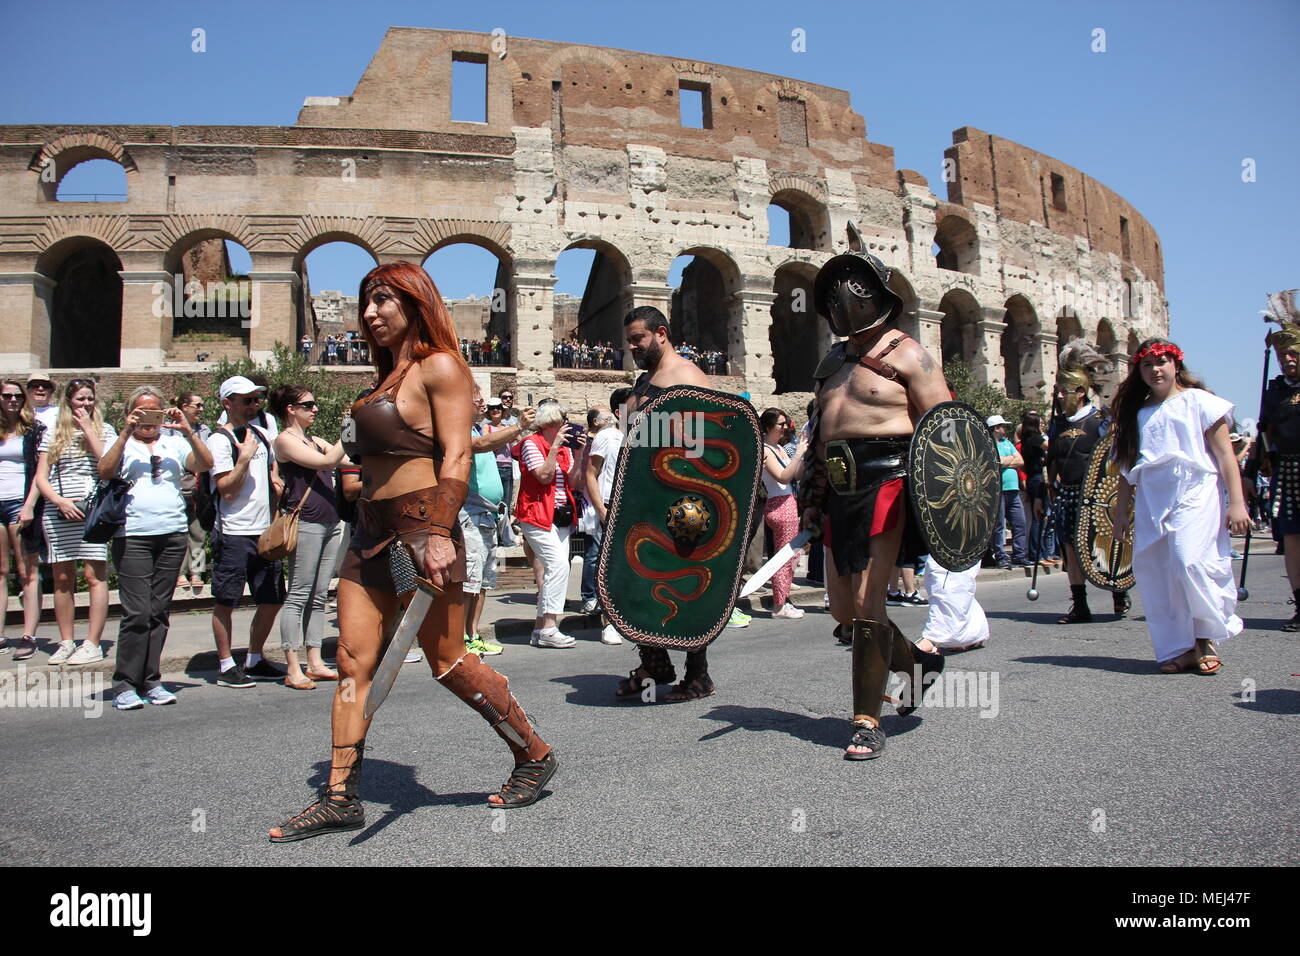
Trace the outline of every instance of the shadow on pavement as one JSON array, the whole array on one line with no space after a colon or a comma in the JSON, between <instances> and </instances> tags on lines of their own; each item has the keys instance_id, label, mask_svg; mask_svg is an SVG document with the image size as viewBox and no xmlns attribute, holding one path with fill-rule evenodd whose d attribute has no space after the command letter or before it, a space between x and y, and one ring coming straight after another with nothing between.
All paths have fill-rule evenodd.
<instances>
[{"instance_id":1,"label":"shadow on pavement","mask_svg":"<svg viewBox=\"0 0 1300 956\"><path fill-rule=\"evenodd\" d=\"M350 845L364 843L380 833L403 815L425 807L438 806L487 806L487 793L458 793L438 794L417 781L413 766L374 758L366 755L363 772L362 798L368 804L387 804L388 809L351 840ZM318 761L307 784L319 792L327 785L330 766L329 761Z\"/></svg>"},{"instance_id":2,"label":"shadow on pavement","mask_svg":"<svg viewBox=\"0 0 1300 956\"><path fill-rule=\"evenodd\" d=\"M721 705L699 718L731 724L701 736L700 741L712 740L738 729L757 731L775 730L814 744L838 750L844 749L852 735L851 721L847 717L803 715L764 707L756 708L733 705ZM919 726L922 722L919 717L884 716L880 724L889 738L903 735Z\"/></svg>"},{"instance_id":3,"label":"shadow on pavement","mask_svg":"<svg viewBox=\"0 0 1300 956\"><path fill-rule=\"evenodd\" d=\"M614 692L624 674L610 674L584 674L553 678L550 682L569 686L573 688L565 697L567 703L591 707L628 708L651 706L637 698L623 700L615 697ZM660 696L667 693L669 685L657 685L656 694Z\"/></svg>"},{"instance_id":4,"label":"shadow on pavement","mask_svg":"<svg viewBox=\"0 0 1300 956\"><path fill-rule=\"evenodd\" d=\"M1255 701L1242 701L1240 693L1236 695L1237 699L1235 706L1241 709L1269 714L1288 715L1300 714L1300 691L1288 689L1257 690Z\"/></svg>"},{"instance_id":5,"label":"shadow on pavement","mask_svg":"<svg viewBox=\"0 0 1300 956\"><path fill-rule=\"evenodd\" d=\"M1017 662L1054 665L1059 666L1102 670L1139 676L1162 676L1153 661L1120 658L1093 656L1033 656L1012 659Z\"/></svg>"},{"instance_id":6,"label":"shadow on pavement","mask_svg":"<svg viewBox=\"0 0 1300 956\"><path fill-rule=\"evenodd\" d=\"M1063 634L1085 630L1089 627L1098 624L1114 623L1121 620L1144 621L1145 617L1133 615L1131 611L1125 619L1111 612L1099 612L1094 609L1092 622L1084 624L1058 625L1057 621L1070 610L1067 604L1048 612L1029 612L1025 610L1005 611L987 611L986 616L990 619L1002 619L1023 623L1058 626Z\"/></svg>"}]
</instances>

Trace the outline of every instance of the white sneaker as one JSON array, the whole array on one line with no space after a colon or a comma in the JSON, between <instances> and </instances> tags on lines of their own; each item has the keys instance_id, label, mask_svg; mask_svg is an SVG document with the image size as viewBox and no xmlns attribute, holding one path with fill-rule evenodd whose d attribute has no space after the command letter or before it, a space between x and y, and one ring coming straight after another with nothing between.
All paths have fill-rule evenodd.
<instances>
[{"instance_id":1,"label":"white sneaker","mask_svg":"<svg viewBox=\"0 0 1300 956\"><path fill-rule=\"evenodd\" d=\"M576 640L571 636L565 634L556 628L539 632L534 646L545 648L553 648L558 649L575 647Z\"/></svg>"},{"instance_id":2,"label":"white sneaker","mask_svg":"<svg viewBox=\"0 0 1300 956\"><path fill-rule=\"evenodd\" d=\"M598 602L595 598L584 601L582 608L582 613L587 614L595 613L598 607Z\"/></svg>"},{"instance_id":3,"label":"white sneaker","mask_svg":"<svg viewBox=\"0 0 1300 956\"><path fill-rule=\"evenodd\" d=\"M823 609L830 609L830 604L829 593L825 593L823 600Z\"/></svg>"},{"instance_id":4,"label":"white sneaker","mask_svg":"<svg viewBox=\"0 0 1300 956\"><path fill-rule=\"evenodd\" d=\"M102 661L104 656L101 646L88 641L84 641L66 660L67 665L77 665Z\"/></svg>"},{"instance_id":5,"label":"white sneaker","mask_svg":"<svg viewBox=\"0 0 1300 956\"><path fill-rule=\"evenodd\" d=\"M772 618L791 619L797 619L804 616L804 611L787 602L781 609L772 614Z\"/></svg>"},{"instance_id":6,"label":"white sneaker","mask_svg":"<svg viewBox=\"0 0 1300 956\"><path fill-rule=\"evenodd\" d=\"M601 632L601 643L608 645L620 645L624 641L612 624L604 627Z\"/></svg>"},{"instance_id":7,"label":"white sneaker","mask_svg":"<svg viewBox=\"0 0 1300 956\"><path fill-rule=\"evenodd\" d=\"M407 653L403 662L405 664L422 662L423 658L422 650L417 646L413 646Z\"/></svg>"},{"instance_id":8,"label":"white sneaker","mask_svg":"<svg viewBox=\"0 0 1300 956\"><path fill-rule=\"evenodd\" d=\"M51 665L60 664L66 662L76 649L76 645L75 641L63 641L55 652L51 656L47 663Z\"/></svg>"}]
</instances>

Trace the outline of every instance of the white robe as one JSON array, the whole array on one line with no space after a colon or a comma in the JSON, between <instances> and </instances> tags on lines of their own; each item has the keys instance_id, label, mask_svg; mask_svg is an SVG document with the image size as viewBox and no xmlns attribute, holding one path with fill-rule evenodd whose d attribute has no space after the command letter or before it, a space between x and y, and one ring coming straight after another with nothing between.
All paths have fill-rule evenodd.
<instances>
[{"instance_id":1,"label":"white robe","mask_svg":"<svg viewBox=\"0 0 1300 956\"><path fill-rule=\"evenodd\" d=\"M980 568L978 563L966 571L952 572L937 564L932 557L926 557L924 578L930 603L928 617L920 639L929 639L936 647L958 648L985 641L989 638L989 628L985 613L975 597L976 581Z\"/></svg>"},{"instance_id":2,"label":"white robe","mask_svg":"<svg viewBox=\"0 0 1300 956\"><path fill-rule=\"evenodd\" d=\"M1196 639L1223 641L1241 632L1244 624L1236 614L1236 588L1232 573L1230 536L1226 526L1226 503L1217 463L1206 445L1205 430L1232 411L1233 404L1202 389L1185 389L1158 405L1138 411L1139 440L1137 461L1131 470L1121 470L1136 488L1134 527L1134 571L1157 661L1166 662L1193 648Z\"/></svg>"}]
</instances>

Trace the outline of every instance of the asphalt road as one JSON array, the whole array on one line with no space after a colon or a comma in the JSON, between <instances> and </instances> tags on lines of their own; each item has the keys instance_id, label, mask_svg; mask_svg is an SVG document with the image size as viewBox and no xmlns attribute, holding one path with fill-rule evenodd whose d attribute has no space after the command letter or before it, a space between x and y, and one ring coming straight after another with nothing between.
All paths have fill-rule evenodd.
<instances>
[{"instance_id":1,"label":"asphalt road","mask_svg":"<svg viewBox=\"0 0 1300 956\"><path fill-rule=\"evenodd\" d=\"M726 631L709 651L718 692L713 698L680 705L615 703L612 685L636 663L633 646L605 647L588 631L574 650L541 652L519 637L495 663L506 674L562 760L550 794L530 809L495 812L484 802L509 773L509 752L477 715L431 681L426 665L407 666L371 732L362 789L369 827L284 846L268 844L265 830L306 806L327 770L329 690L303 693L265 684L248 691L217 688L202 675L167 674L179 705L84 719L81 706L4 708L0 741L0 862L17 865L211 864L940 864L1263 865L1300 863L1297 792L1298 637L1276 630L1291 613L1278 557L1254 555L1251 566L1252 599L1241 607L1248 630L1222 648L1226 667L1218 677L1156 674L1138 596L1133 619L1067 627L1052 624L1069 603L1063 574L1039 580L1042 599L1031 605L1019 579L982 583L979 595L994 628L987 648L948 658L949 673L973 671L991 697L978 706L924 707L913 717L886 716L887 750L870 763L840 759L849 731L848 651L833 642L829 617L818 610L793 623L756 618L749 629ZM918 634L926 611L908 608L895 612L906 633ZM1107 595L1093 591L1093 611L1110 607Z\"/></svg>"}]
</instances>

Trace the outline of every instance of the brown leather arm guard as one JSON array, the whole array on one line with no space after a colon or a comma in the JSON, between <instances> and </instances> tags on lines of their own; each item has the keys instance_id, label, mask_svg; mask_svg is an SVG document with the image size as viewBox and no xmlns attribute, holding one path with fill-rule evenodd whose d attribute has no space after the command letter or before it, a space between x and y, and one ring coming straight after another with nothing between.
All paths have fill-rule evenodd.
<instances>
[{"instance_id":1,"label":"brown leather arm guard","mask_svg":"<svg viewBox=\"0 0 1300 956\"><path fill-rule=\"evenodd\" d=\"M467 483L458 479L443 478L437 486L427 492L427 499L429 534L449 538L453 537L453 531L459 524L458 514L466 499L468 491Z\"/></svg>"}]
</instances>

